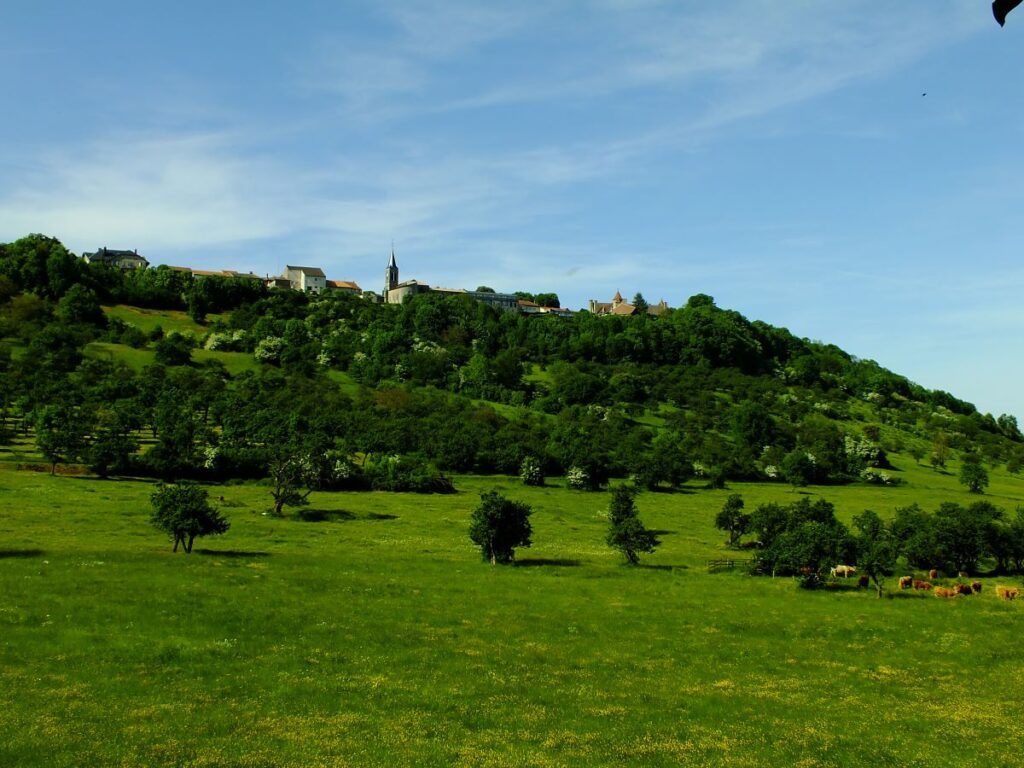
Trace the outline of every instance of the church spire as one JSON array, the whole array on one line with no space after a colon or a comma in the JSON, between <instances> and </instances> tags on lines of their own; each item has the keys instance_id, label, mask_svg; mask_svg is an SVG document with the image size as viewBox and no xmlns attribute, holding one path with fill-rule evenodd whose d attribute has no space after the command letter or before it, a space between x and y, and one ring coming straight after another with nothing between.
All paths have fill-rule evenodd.
<instances>
[{"instance_id":1,"label":"church spire","mask_svg":"<svg viewBox=\"0 0 1024 768\"><path fill-rule=\"evenodd\" d=\"M397 287L399 280L399 270L396 262L393 244L390 258L385 274L385 285L383 297L386 304L388 301L388 292Z\"/></svg>"}]
</instances>

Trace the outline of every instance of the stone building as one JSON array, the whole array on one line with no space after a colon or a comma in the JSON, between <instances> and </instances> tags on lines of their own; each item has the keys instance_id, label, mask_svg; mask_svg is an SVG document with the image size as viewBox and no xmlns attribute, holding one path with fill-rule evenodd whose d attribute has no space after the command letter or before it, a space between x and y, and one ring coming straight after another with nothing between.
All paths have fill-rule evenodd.
<instances>
[{"instance_id":1,"label":"stone building","mask_svg":"<svg viewBox=\"0 0 1024 768\"><path fill-rule=\"evenodd\" d=\"M106 264L123 270L142 269L148 267L149 261L139 254L137 250L115 250L102 247L95 252L82 254L82 258L89 264Z\"/></svg>"},{"instance_id":2,"label":"stone building","mask_svg":"<svg viewBox=\"0 0 1024 768\"><path fill-rule=\"evenodd\" d=\"M515 295L503 293L434 287L414 279L402 282L399 279L399 271L393 250L385 274L385 285L383 293L384 302L391 304L401 304L407 297L427 293L436 293L448 295L465 295L478 301L506 310L518 310L518 300Z\"/></svg>"}]
</instances>

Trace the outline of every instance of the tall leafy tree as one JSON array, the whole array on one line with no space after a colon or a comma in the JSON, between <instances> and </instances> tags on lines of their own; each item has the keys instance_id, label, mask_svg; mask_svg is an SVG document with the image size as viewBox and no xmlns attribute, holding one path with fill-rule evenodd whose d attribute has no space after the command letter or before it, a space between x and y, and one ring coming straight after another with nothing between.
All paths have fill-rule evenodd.
<instances>
[{"instance_id":1,"label":"tall leafy tree","mask_svg":"<svg viewBox=\"0 0 1024 768\"><path fill-rule=\"evenodd\" d=\"M717 515L715 521L716 528L727 532L729 536L728 546L733 547L737 546L743 534L749 531L751 523L751 516L743 512L744 502L740 494L730 494L722 508Z\"/></svg>"},{"instance_id":2,"label":"tall leafy tree","mask_svg":"<svg viewBox=\"0 0 1024 768\"><path fill-rule=\"evenodd\" d=\"M480 547L483 559L492 564L508 564L514 560L515 547L527 547L531 546L532 528L529 519L532 513L530 506L524 503L509 500L496 491L481 493L481 502L472 512L469 534L471 541Z\"/></svg>"},{"instance_id":3,"label":"tall leafy tree","mask_svg":"<svg viewBox=\"0 0 1024 768\"><path fill-rule=\"evenodd\" d=\"M612 492L608 514L609 526L606 541L609 546L620 551L629 565L638 565L640 553L653 553L660 542L654 532L646 528L639 519L635 504L636 490L627 486L617 486Z\"/></svg>"},{"instance_id":4,"label":"tall leafy tree","mask_svg":"<svg viewBox=\"0 0 1024 768\"><path fill-rule=\"evenodd\" d=\"M191 554L195 538L204 536L222 534L229 530L230 524L224 516L209 503L207 490L193 483L183 483L175 485L160 484L150 498L152 505L151 524L168 534L175 544L172 551L176 552L180 543L186 554Z\"/></svg>"},{"instance_id":5,"label":"tall leafy tree","mask_svg":"<svg viewBox=\"0 0 1024 768\"><path fill-rule=\"evenodd\" d=\"M857 564L862 573L870 577L876 588L877 596L881 598L885 577L892 573L896 563L897 549L894 538L882 519L874 511L866 510L853 518L853 526L856 532Z\"/></svg>"},{"instance_id":6,"label":"tall leafy tree","mask_svg":"<svg viewBox=\"0 0 1024 768\"><path fill-rule=\"evenodd\" d=\"M46 405L38 415L36 422L36 441L38 449L51 465L51 475L55 474L56 465L74 461L82 455L87 445L87 438L90 428L90 421L83 409L70 404Z\"/></svg>"},{"instance_id":7,"label":"tall leafy tree","mask_svg":"<svg viewBox=\"0 0 1024 768\"><path fill-rule=\"evenodd\" d=\"M987 471L983 465L979 456L974 453L968 453L963 458L959 478L960 483L966 487L972 493L979 494L983 494L989 483L989 479Z\"/></svg>"}]
</instances>

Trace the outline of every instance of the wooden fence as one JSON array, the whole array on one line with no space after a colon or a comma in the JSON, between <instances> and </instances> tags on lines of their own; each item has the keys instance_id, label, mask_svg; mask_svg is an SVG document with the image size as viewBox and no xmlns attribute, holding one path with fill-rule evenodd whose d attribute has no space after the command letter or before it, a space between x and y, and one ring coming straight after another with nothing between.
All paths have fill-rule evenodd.
<instances>
[{"instance_id":1,"label":"wooden fence","mask_svg":"<svg viewBox=\"0 0 1024 768\"><path fill-rule=\"evenodd\" d=\"M729 559L710 559L706 561L708 572L713 573L726 570L733 570L738 567L747 567L754 561L750 558L731 558Z\"/></svg>"}]
</instances>

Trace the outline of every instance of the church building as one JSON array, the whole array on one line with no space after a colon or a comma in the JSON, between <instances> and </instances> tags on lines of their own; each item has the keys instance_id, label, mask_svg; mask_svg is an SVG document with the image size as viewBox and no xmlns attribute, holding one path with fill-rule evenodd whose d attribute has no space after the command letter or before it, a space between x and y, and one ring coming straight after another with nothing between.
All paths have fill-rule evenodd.
<instances>
[{"instance_id":1,"label":"church building","mask_svg":"<svg viewBox=\"0 0 1024 768\"><path fill-rule=\"evenodd\" d=\"M383 295L384 303L393 304L401 304L407 297L425 293L436 293L448 295L465 295L474 299L505 310L518 310L518 298L512 294L434 287L414 279L400 282L399 277L399 271L393 250L386 268Z\"/></svg>"}]
</instances>

